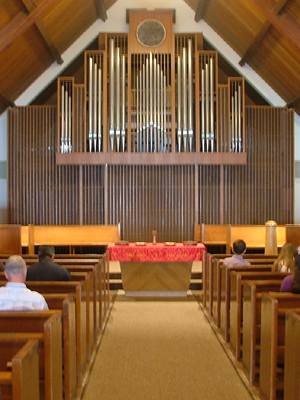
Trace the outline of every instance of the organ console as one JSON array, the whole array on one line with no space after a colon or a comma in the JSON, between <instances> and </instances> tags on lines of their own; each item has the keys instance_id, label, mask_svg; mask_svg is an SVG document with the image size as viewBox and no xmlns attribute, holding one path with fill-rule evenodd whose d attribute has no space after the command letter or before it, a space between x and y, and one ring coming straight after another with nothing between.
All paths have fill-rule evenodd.
<instances>
[{"instance_id":1,"label":"organ console","mask_svg":"<svg viewBox=\"0 0 300 400\"><path fill-rule=\"evenodd\" d=\"M121 34L103 33L99 34L99 51L85 51L85 68L84 91L81 85L76 85L73 78L58 78L58 132L60 146L57 155L57 164L245 164L247 159L245 149L245 87L243 78L229 78L227 85L218 85L218 55L216 51L204 51L200 34L177 34L173 32L174 10L128 10L128 19L130 27L129 33Z\"/></svg>"}]
</instances>

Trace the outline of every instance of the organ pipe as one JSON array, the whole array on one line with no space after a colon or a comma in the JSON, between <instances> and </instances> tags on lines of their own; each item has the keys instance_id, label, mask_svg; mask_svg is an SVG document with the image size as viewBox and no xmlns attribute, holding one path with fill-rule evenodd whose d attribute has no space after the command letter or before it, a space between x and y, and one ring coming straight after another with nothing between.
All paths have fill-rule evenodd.
<instances>
[{"instance_id":1,"label":"organ pipe","mask_svg":"<svg viewBox=\"0 0 300 400\"><path fill-rule=\"evenodd\" d=\"M207 52L196 51L197 57L192 53L197 47L192 38L182 38L176 42L176 55L174 60L171 55L152 52L131 55L132 65L128 67L128 81L131 85L127 94L128 104L132 108L127 110L126 89L126 75L128 59L124 53L127 49L118 37L108 38L108 70L102 70L101 52L88 54L86 65L87 83L86 100L87 116L86 120L88 152L100 151L126 152L126 140L130 140L132 151L143 152L169 152L174 148L176 152L215 152L215 143L218 143L218 149L229 149L233 152L242 152L243 125L242 106L242 79L230 79L228 98L219 99L219 91L217 80L216 56ZM60 152L72 152L72 112L77 103L72 105L72 93L71 86L63 82L60 91L61 100L60 105ZM107 93L108 107L107 120L102 107L102 93ZM226 134L219 135L218 131L222 125L226 125ZM107 148L103 149L103 135L107 135ZM229 109L228 118L216 114L226 113ZM126 120L131 130L126 132ZM177 96L172 94L172 90L177 90ZM200 104L193 105L197 98ZM108 89L108 92L104 86L104 78ZM173 148L173 137L176 142ZM172 117L173 110L177 114ZM194 72L199 70L199 76ZM193 130L199 127L199 132ZM105 125L106 132L102 132ZM196 61L200 63L197 68ZM176 73L176 78L171 76ZM175 121L176 127L172 126Z\"/></svg>"}]
</instances>

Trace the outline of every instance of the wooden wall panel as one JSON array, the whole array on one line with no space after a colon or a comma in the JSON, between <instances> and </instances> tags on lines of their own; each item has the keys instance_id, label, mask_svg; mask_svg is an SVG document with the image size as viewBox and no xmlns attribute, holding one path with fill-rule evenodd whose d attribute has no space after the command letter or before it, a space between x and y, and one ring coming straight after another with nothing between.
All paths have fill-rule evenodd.
<instances>
[{"instance_id":1,"label":"wooden wall panel","mask_svg":"<svg viewBox=\"0 0 300 400\"><path fill-rule=\"evenodd\" d=\"M130 166L111 166L108 173L109 199L109 223L121 222L121 235L123 239L138 241L152 241L152 230L157 230L157 241L177 241L193 239L194 205L194 169L190 166Z\"/></svg>"},{"instance_id":2,"label":"wooden wall panel","mask_svg":"<svg viewBox=\"0 0 300 400\"><path fill-rule=\"evenodd\" d=\"M188 240L193 237L193 224L195 220L209 224L227 223L238 224L263 224L270 219L274 219L279 224L294 223L293 211L294 207L294 128L293 111L283 108L250 106L246 108L246 149L248 161L246 166L204 165L195 166L187 165L158 166L144 165L103 165L59 166L55 164L55 154L57 150L57 112L54 106L30 106L10 109L8 113L8 182L10 223L26 225L31 223L36 224L114 224L121 222L121 234L123 239L134 241L147 241L152 239L152 230L157 230L157 241L175 241Z\"/></svg>"}]
</instances>

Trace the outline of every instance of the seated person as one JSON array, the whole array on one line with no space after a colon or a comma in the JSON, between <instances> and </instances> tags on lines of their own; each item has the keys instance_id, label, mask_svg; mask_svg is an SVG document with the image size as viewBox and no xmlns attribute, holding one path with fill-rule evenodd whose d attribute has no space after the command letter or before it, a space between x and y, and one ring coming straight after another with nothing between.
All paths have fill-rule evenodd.
<instances>
[{"instance_id":1,"label":"seated person","mask_svg":"<svg viewBox=\"0 0 300 400\"><path fill-rule=\"evenodd\" d=\"M300 255L296 254L294 264L293 273L288 275L283 279L280 290L282 292L290 292L298 294L300 294Z\"/></svg>"},{"instance_id":2,"label":"seated person","mask_svg":"<svg viewBox=\"0 0 300 400\"><path fill-rule=\"evenodd\" d=\"M233 244L232 248L232 252L234 253L232 257L228 257L224 259L223 263L224 265L233 266L237 266L241 265L242 266L246 266L251 265L250 262L246 261L243 256L245 254L246 250L246 243L241 239L237 239Z\"/></svg>"},{"instance_id":3,"label":"seated person","mask_svg":"<svg viewBox=\"0 0 300 400\"><path fill-rule=\"evenodd\" d=\"M54 262L55 250L53 246L45 245L41 245L38 250L39 262L28 267L27 276L27 281L71 281L71 276L69 271L65 268Z\"/></svg>"},{"instance_id":4,"label":"seated person","mask_svg":"<svg viewBox=\"0 0 300 400\"><path fill-rule=\"evenodd\" d=\"M291 272L291 274L294 270L295 260L294 258L296 254L297 256L297 251L296 247L292 244L291 243L287 243L282 246L282 247L279 253L278 258L274 261L272 269L273 271L286 272Z\"/></svg>"},{"instance_id":5,"label":"seated person","mask_svg":"<svg viewBox=\"0 0 300 400\"><path fill-rule=\"evenodd\" d=\"M24 260L21 256L15 255L17 256L10 256L6 262L5 271L5 275L8 281L7 285L0 288L0 310L2 311L47 310L48 306L43 296L39 292L29 290L25 284L27 268Z\"/></svg>"}]
</instances>

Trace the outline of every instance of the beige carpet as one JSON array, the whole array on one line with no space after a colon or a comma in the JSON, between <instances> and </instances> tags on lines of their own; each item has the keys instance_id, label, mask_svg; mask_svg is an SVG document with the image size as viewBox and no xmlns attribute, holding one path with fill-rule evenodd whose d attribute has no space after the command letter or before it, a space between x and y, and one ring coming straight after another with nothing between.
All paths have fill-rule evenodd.
<instances>
[{"instance_id":1,"label":"beige carpet","mask_svg":"<svg viewBox=\"0 0 300 400\"><path fill-rule=\"evenodd\" d=\"M124 292L118 291L93 367L88 384L83 395L83 400L179 400L211 399L216 400L246 400L253 399L243 384L206 319L198 303L192 293L186 299L150 300L132 299L124 297Z\"/></svg>"}]
</instances>

